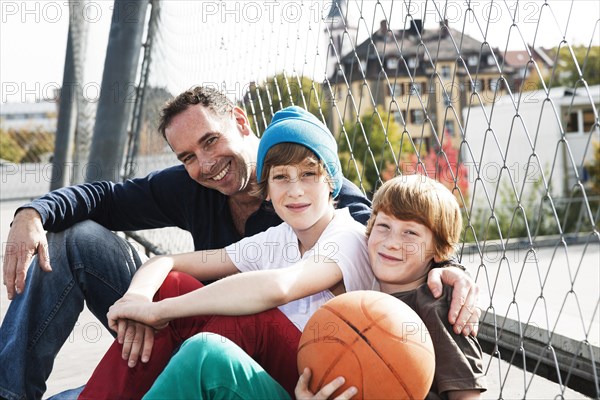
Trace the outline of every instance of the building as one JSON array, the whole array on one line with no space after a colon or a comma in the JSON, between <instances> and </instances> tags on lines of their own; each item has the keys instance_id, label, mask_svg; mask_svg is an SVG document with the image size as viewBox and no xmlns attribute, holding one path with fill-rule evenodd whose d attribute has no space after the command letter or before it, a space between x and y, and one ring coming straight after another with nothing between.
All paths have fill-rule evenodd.
<instances>
[{"instance_id":1,"label":"building","mask_svg":"<svg viewBox=\"0 0 600 400\"><path fill-rule=\"evenodd\" d=\"M327 54L326 63L326 76L330 76L335 73L339 65L338 60L352 51L355 46L355 39L357 35L357 29L356 22L358 19L350 9L346 0L335 0L331 2L329 11L324 21L324 37L328 39L326 54Z\"/></svg>"},{"instance_id":2,"label":"building","mask_svg":"<svg viewBox=\"0 0 600 400\"><path fill-rule=\"evenodd\" d=\"M458 137L463 125L463 110L471 104L491 104L495 98L504 94L508 75L515 71L504 64L497 50L448 26L448 21L442 21L436 29L424 29L422 20L411 20L410 28L395 31L388 28L387 21L382 21L379 29L369 38L357 46L355 50L345 54L338 69L329 79L332 89L329 95L343 114L345 120L372 113L374 108L379 106L393 115L400 126L409 133L417 146L421 143L425 149L437 142L432 141L433 134L439 136L444 132ZM334 133L340 131L339 122L332 121Z\"/></svg>"},{"instance_id":3,"label":"building","mask_svg":"<svg viewBox=\"0 0 600 400\"><path fill-rule=\"evenodd\" d=\"M586 165L593 161L594 142L600 143L600 131L598 127L596 110L600 109L600 85L589 86L589 92L583 87L578 87L576 93L570 88L559 87L551 88L548 95L542 90L528 92L524 98L507 95L501 97L493 106L487 105L463 110L463 116L467 121L466 135L469 143L469 154L464 154L463 159L468 165L470 186L474 185L477 177L486 188L487 196L493 197L497 187L502 191L514 186L518 193L529 188L536 191L538 198L543 194L543 177L553 197L570 197L573 190L577 191L577 176L585 187L590 185ZM479 204L487 204L486 194L481 186L475 190L473 202ZM518 115L515 110L518 101ZM472 186L468 193L473 193Z\"/></svg>"},{"instance_id":4,"label":"building","mask_svg":"<svg viewBox=\"0 0 600 400\"><path fill-rule=\"evenodd\" d=\"M516 50L506 51L504 58L506 64L512 67L515 71L509 83L513 92L521 91L521 86L529 80L532 80L532 87L525 86L522 90L533 90L538 88L533 86L535 81L543 80L550 75L554 66L554 62L546 50L528 45L527 50Z\"/></svg>"},{"instance_id":5,"label":"building","mask_svg":"<svg viewBox=\"0 0 600 400\"><path fill-rule=\"evenodd\" d=\"M13 131L28 130L35 131L56 132L57 125L58 103L54 101L42 101L33 103L4 103L0 105L0 128L4 130L15 130Z\"/></svg>"}]
</instances>

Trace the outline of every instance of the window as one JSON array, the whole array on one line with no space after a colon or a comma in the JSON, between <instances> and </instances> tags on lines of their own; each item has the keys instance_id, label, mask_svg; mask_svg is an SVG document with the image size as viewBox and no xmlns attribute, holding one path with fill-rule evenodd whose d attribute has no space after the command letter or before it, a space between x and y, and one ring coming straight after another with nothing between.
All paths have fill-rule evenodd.
<instances>
[{"instance_id":1,"label":"window","mask_svg":"<svg viewBox=\"0 0 600 400\"><path fill-rule=\"evenodd\" d=\"M578 112L576 111L577 112L572 112L568 115L567 122L566 131L569 132L577 132L579 131L578 116Z\"/></svg>"},{"instance_id":2,"label":"window","mask_svg":"<svg viewBox=\"0 0 600 400\"><path fill-rule=\"evenodd\" d=\"M443 94L443 98L445 107L447 107L451 106L452 103L450 97L448 93L444 93L446 94Z\"/></svg>"},{"instance_id":3,"label":"window","mask_svg":"<svg viewBox=\"0 0 600 400\"><path fill-rule=\"evenodd\" d=\"M472 90L479 92L483 91L485 89L484 85L484 81L480 79L475 79L472 84Z\"/></svg>"},{"instance_id":4,"label":"window","mask_svg":"<svg viewBox=\"0 0 600 400\"><path fill-rule=\"evenodd\" d=\"M414 68L417 66L417 59L415 58L409 58L407 63L409 68L413 69Z\"/></svg>"},{"instance_id":5,"label":"window","mask_svg":"<svg viewBox=\"0 0 600 400\"><path fill-rule=\"evenodd\" d=\"M402 126L405 124L406 120L406 115L405 111L403 111L395 110L393 113L394 119L397 124L401 126Z\"/></svg>"},{"instance_id":6,"label":"window","mask_svg":"<svg viewBox=\"0 0 600 400\"><path fill-rule=\"evenodd\" d=\"M497 88L500 89L498 86L499 86L499 80L495 79L490 79L489 82L489 89L492 91L496 91Z\"/></svg>"},{"instance_id":7,"label":"window","mask_svg":"<svg viewBox=\"0 0 600 400\"><path fill-rule=\"evenodd\" d=\"M398 59L396 58L387 58L386 61L386 65L387 69L392 70L396 70L398 66Z\"/></svg>"},{"instance_id":8,"label":"window","mask_svg":"<svg viewBox=\"0 0 600 400\"><path fill-rule=\"evenodd\" d=\"M360 66L363 72L366 74L367 68L367 61L365 60L360 60Z\"/></svg>"},{"instance_id":9,"label":"window","mask_svg":"<svg viewBox=\"0 0 600 400\"><path fill-rule=\"evenodd\" d=\"M441 77L444 79L448 80L450 79L451 71L451 67L446 65L441 67Z\"/></svg>"},{"instance_id":10,"label":"window","mask_svg":"<svg viewBox=\"0 0 600 400\"><path fill-rule=\"evenodd\" d=\"M595 122L595 119L594 114L592 110L584 110L583 113L583 132L585 133L590 132Z\"/></svg>"},{"instance_id":11,"label":"window","mask_svg":"<svg viewBox=\"0 0 600 400\"><path fill-rule=\"evenodd\" d=\"M468 66L475 66L477 65L479 61L479 57L476 55L472 55L468 57L467 62Z\"/></svg>"},{"instance_id":12,"label":"window","mask_svg":"<svg viewBox=\"0 0 600 400\"><path fill-rule=\"evenodd\" d=\"M422 124L424 121L424 114L423 110L419 109L414 109L416 110L410 110L410 122L414 124Z\"/></svg>"},{"instance_id":13,"label":"window","mask_svg":"<svg viewBox=\"0 0 600 400\"><path fill-rule=\"evenodd\" d=\"M393 96L398 97L403 95L403 84L400 82L393 82L391 85L390 95Z\"/></svg>"},{"instance_id":14,"label":"window","mask_svg":"<svg viewBox=\"0 0 600 400\"><path fill-rule=\"evenodd\" d=\"M428 137L424 138L415 138L413 139L415 144L416 149L420 152L426 151L430 151L429 150L431 146L430 141L432 140Z\"/></svg>"},{"instance_id":15,"label":"window","mask_svg":"<svg viewBox=\"0 0 600 400\"><path fill-rule=\"evenodd\" d=\"M595 121L593 110L589 109L582 109L578 110L574 110L570 113L568 115L566 119L566 132L571 133L589 133L594 125Z\"/></svg>"},{"instance_id":16,"label":"window","mask_svg":"<svg viewBox=\"0 0 600 400\"><path fill-rule=\"evenodd\" d=\"M423 95L421 94L426 93L426 83L422 82L415 82L409 84L410 92L410 94L414 96L418 94L419 95Z\"/></svg>"},{"instance_id":17,"label":"window","mask_svg":"<svg viewBox=\"0 0 600 400\"><path fill-rule=\"evenodd\" d=\"M495 65L496 63L496 62L493 55L491 55L491 54L487 56L487 64L490 65Z\"/></svg>"},{"instance_id":18,"label":"window","mask_svg":"<svg viewBox=\"0 0 600 400\"><path fill-rule=\"evenodd\" d=\"M445 121L444 127L445 129L445 133L448 133L448 135L453 136L455 135L455 131L454 122L452 121Z\"/></svg>"}]
</instances>

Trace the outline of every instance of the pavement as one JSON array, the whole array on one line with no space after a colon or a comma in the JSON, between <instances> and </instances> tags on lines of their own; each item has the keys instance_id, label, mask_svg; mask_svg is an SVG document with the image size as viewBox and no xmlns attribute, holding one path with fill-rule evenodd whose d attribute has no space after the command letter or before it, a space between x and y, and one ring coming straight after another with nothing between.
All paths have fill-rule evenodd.
<instances>
[{"instance_id":1,"label":"pavement","mask_svg":"<svg viewBox=\"0 0 600 400\"><path fill-rule=\"evenodd\" d=\"M47 397L65 390L83 385L92 373L95 366L112 342L112 337L107 330L98 323L89 311L85 308L68 340L58 354L53 371L48 382L46 396ZM483 399L496 399L500 398L509 399L525 398L530 399L550 399L554 398L575 399L586 399L584 395L567 388L561 388L558 384L524 371L505 362L484 354L484 365L488 381L489 390L482 395ZM4 244L7 240L9 225L15 210L22 202L4 200L0 202L0 236L2 244L2 258L4 253ZM0 284L0 321L3 319L9 304L4 286Z\"/></svg>"}]
</instances>

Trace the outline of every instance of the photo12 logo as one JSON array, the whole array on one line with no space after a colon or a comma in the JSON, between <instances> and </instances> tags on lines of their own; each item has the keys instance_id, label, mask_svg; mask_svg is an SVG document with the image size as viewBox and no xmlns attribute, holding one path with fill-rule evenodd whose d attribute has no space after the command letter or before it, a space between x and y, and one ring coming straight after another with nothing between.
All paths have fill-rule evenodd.
<instances>
[{"instance_id":1,"label":"photo12 logo","mask_svg":"<svg viewBox=\"0 0 600 400\"><path fill-rule=\"evenodd\" d=\"M107 14L107 7L103 7L101 3L90 1L82 1L76 2L64 1L60 2L52 1L1 1L1 19L2 23L16 22L25 23L39 23L43 22L50 23L57 23L65 19L80 19L88 23L95 23L100 21L102 17Z\"/></svg>"},{"instance_id":2,"label":"photo12 logo","mask_svg":"<svg viewBox=\"0 0 600 400\"><path fill-rule=\"evenodd\" d=\"M311 22L317 23L329 15L332 7L337 7L335 1L311 1L307 2L287 1L202 1L202 23L218 21L222 23L233 22L240 23L238 22L257 23L262 22L272 24L277 22L296 23L309 17Z\"/></svg>"}]
</instances>

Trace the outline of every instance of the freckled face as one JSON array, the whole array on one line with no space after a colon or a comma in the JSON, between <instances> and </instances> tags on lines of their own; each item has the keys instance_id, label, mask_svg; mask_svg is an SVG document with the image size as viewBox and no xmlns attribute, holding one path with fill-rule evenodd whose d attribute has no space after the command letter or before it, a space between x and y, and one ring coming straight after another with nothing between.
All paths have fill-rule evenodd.
<instances>
[{"instance_id":1,"label":"freckled face","mask_svg":"<svg viewBox=\"0 0 600 400\"><path fill-rule=\"evenodd\" d=\"M217 190L226 195L233 195L248 188L248 183L253 177L253 173L256 160L256 147L249 144L249 137L252 133L247 126L247 120L240 109L234 109L231 114L221 116L201 105L194 105L174 117L166 129L165 134L168 142L180 161L182 162L191 178L203 186Z\"/></svg>"},{"instance_id":2,"label":"freckled face","mask_svg":"<svg viewBox=\"0 0 600 400\"><path fill-rule=\"evenodd\" d=\"M414 289L426 281L429 266L434 257L433 248L433 234L429 228L417 222L400 220L388 215L383 212L379 212L368 240L368 249L371 267L381 286L382 291L389 293Z\"/></svg>"}]
</instances>

